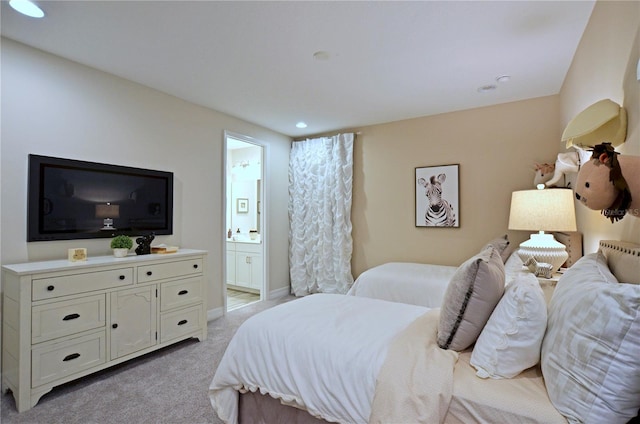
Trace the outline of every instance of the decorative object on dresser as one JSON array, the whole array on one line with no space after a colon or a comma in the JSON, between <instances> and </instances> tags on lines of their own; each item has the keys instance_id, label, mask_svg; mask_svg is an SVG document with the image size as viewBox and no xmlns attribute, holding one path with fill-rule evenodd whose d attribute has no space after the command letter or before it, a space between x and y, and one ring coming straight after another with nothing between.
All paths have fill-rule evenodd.
<instances>
[{"instance_id":1,"label":"decorative object on dresser","mask_svg":"<svg viewBox=\"0 0 640 424\"><path fill-rule=\"evenodd\" d=\"M145 255L151 253L151 244L155 237L154 233L149 235L141 236L136 239L137 246L135 251L137 255Z\"/></svg>"},{"instance_id":2,"label":"decorative object on dresser","mask_svg":"<svg viewBox=\"0 0 640 424\"><path fill-rule=\"evenodd\" d=\"M175 253L180 249L176 246L170 246L163 244L159 244L161 245L151 246L151 253L158 254L166 254Z\"/></svg>"},{"instance_id":3,"label":"decorative object on dresser","mask_svg":"<svg viewBox=\"0 0 640 424\"><path fill-rule=\"evenodd\" d=\"M114 256L119 258L127 256L128 252L132 247L133 243L130 237L123 235L119 235L111 239L110 246L113 251Z\"/></svg>"},{"instance_id":4,"label":"decorative object on dresser","mask_svg":"<svg viewBox=\"0 0 640 424\"><path fill-rule=\"evenodd\" d=\"M531 234L530 239L520 244L518 254L524 263L532 256L536 261L552 264L554 272L558 270L568 257L565 246L555 240L552 234L547 234L543 231L576 231L576 221L572 190L562 189L545 189L542 184L540 189L517 191L512 193L512 195L508 229L512 230L533 231L540 231L536 234Z\"/></svg>"},{"instance_id":5,"label":"decorative object on dresser","mask_svg":"<svg viewBox=\"0 0 640 424\"><path fill-rule=\"evenodd\" d=\"M206 308L206 251L182 249L173 255L128 256L119 260L110 256L96 257L86 262L70 263L66 260L59 260L8 265L2 267L3 290L2 349L2 390L12 390L18 412L22 412L34 406L42 396L56 386L188 338L206 339L207 333Z\"/></svg>"},{"instance_id":6,"label":"decorative object on dresser","mask_svg":"<svg viewBox=\"0 0 640 424\"><path fill-rule=\"evenodd\" d=\"M87 260L87 249L85 248L70 248L72 249L68 249L68 259L70 262L85 261Z\"/></svg>"}]
</instances>

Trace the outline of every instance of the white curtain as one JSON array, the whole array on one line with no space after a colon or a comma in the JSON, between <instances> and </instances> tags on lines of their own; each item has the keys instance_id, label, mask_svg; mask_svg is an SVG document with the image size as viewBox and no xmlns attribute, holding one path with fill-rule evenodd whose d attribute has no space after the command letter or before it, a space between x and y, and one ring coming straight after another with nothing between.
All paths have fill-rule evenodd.
<instances>
[{"instance_id":1,"label":"white curtain","mask_svg":"<svg viewBox=\"0 0 640 424\"><path fill-rule=\"evenodd\" d=\"M289 172L289 216L290 220L289 243L290 274L293 295L302 296L313 293L346 293L354 282L351 272L352 238L352 225L350 220L352 199L353 153L354 134L351 133L302 141L293 143L290 157Z\"/></svg>"}]
</instances>

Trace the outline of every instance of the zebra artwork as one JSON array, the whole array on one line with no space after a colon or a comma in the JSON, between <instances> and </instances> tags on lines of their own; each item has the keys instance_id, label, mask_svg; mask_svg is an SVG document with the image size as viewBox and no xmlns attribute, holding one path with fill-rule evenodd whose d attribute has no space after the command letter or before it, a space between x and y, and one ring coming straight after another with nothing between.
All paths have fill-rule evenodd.
<instances>
[{"instance_id":1,"label":"zebra artwork","mask_svg":"<svg viewBox=\"0 0 640 424\"><path fill-rule=\"evenodd\" d=\"M433 175L427 180L424 178L419 178L417 183L425 187L425 194L428 200L428 205L425 214L425 226L452 227L456 225L456 218L455 213L449 202L442 198L442 185L446 179L446 175L442 173L437 176Z\"/></svg>"}]
</instances>

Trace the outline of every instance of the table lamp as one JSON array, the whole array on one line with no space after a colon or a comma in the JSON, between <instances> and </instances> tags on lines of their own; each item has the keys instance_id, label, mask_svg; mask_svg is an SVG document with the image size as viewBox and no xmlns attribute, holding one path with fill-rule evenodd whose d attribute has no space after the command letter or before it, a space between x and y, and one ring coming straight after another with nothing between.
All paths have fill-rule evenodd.
<instances>
[{"instance_id":1,"label":"table lamp","mask_svg":"<svg viewBox=\"0 0 640 424\"><path fill-rule=\"evenodd\" d=\"M114 230L113 223L113 218L119 218L119 205L114 205L108 202L105 204L100 204L96 205L96 210L95 214L96 218L103 218L103 226L102 230Z\"/></svg>"},{"instance_id":2,"label":"table lamp","mask_svg":"<svg viewBox=\"0 0 640 424\"><path fill-rule=\"evenodd\" d=\"M518 253L524 264L531 256L538 262L551 264L555 273L568 258L565 245L556 241L552 234L546 234L545 231L577 231L576 224L573 190L557 188L544 189L544 185L540 184L537 189L517 191L512 193L508 230L539 231L538 233L531 234L530 239L521 244Z\"/></svg>"}]
</instances>

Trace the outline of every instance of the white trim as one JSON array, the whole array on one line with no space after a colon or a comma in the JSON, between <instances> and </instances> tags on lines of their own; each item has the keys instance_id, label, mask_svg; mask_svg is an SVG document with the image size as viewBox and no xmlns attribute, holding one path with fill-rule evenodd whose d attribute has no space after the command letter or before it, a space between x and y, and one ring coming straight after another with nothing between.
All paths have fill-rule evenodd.
<instances>
[{"instance_id":1,"label":"white trim","mask_svg":"<svg viewBox=\"0 0 640 424\"><path fill-rule=\"evenodd\" d=\"M219 318L223 316L226 309L226 305L225 307L218 307L207 311L207 322L209 322Z\"/></svg>"},{"instance_id":2,"label":"white trim","mask_svg":"<svg viewBox=\"0 0 640 424\"><path fill-rule=\"evenodd\" d=\"M290 286L287 286L277 289L274 290L270 292L269 291L268 300L272 300L287 296L290 294Z\"/></svg>"},{"instance_id":3,"label":"white trim","mask_svg":"<svg viewBox=\"0 0 640 424\"><path fill-rule=\"evenodd\" d=\"M260 234L263 249L262 253L263 257L263 285L260 291L260 300L266 300L270 285L269 276L269 254L268 231L268 215L270 195L268 176L268 168L270 151L268 143L255 138L230 131L224 129L223 138L223 153L222 151L223 164L222 193L223 191L222 214L224 217L222 224L225 237L228 229L226 220L227 209L227 139L231 138L261 147L262 148L261 171L262 182L260 226ZM227 311L226 280L226 237L222 239L223 265L223 277L222 281L223 307L223 311Z\"/></svg>"}]
</instances>

